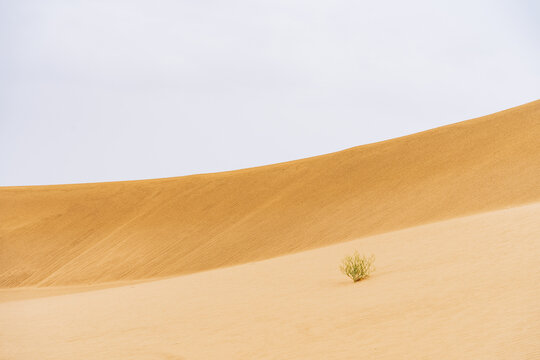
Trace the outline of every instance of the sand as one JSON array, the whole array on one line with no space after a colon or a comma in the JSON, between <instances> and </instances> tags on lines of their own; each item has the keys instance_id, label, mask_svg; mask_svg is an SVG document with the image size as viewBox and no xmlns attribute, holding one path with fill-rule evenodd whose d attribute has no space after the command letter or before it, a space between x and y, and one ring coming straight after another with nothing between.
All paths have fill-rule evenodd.
<instances>
[{"instance_id":1,"label":"sand","mask_svg":"<svg viewBox=\"0 0 540 360\"><path fill-rule=\"evenodd\" d=\"M260 260L441 220L540 201L540 100L488 116L396 139L350 149L332 154L269 166L222 173L153 180L75 185L0 188L0 288L45 286L85 285L167 277Z\"/></svg>"},{"instance_id":2,"label":"sand","mask_svg":"<svg viewBox=\"0 0 540 360\"><path fill-rule=\"evenodd\" d=\"M307 159L237 171L166 179L92 184L0 188L0 359L9 359L513 359L540 360L540 100L513 109L416 134ZM370 279L354 284L337 270L341 259L356 249L365 255L375 254L377 270Z\"/></svg>"},{"instance_id":3,"label":"sand","mask_svg":"<svg viewBox=\"0 0 540 360\"><path fill-rule=\"evenodd\" d=\"M540 203L531 205L471 216L366 238L269 260L157 281L88 292L11 302L0 303L1 359L379 359L540 359L540 267L537 262L540 251ZM339 260L354 249L376 256L377 271L367 280L354 284L337 271Z\"/></svg>"}]
</instances>

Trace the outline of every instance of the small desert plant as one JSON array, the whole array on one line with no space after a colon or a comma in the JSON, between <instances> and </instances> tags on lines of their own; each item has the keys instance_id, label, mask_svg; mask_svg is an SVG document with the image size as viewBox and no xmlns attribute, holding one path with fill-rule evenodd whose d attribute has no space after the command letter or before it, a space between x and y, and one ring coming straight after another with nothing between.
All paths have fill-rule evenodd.
<instances>
[{"instance_id":1,"label":"small desert plant","mask_svg":"<svg viewBox=\"0 0 540 360\"><path fill-rule=\"evenodd\" d=\"M340 268L341 272L351 278L355 282L362 280L368 277L375 269L373 265L375 258L373 255L369 257L363 256L362 258L356 250L352 256L346 256L342 261Z\"/></svg>"}]
</instances>

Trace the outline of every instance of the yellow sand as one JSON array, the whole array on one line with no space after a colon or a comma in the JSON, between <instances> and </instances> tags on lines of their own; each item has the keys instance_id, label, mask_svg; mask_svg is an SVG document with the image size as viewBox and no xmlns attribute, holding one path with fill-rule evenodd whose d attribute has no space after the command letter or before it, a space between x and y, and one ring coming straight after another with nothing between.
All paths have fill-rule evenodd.
<instances>
[{"instance_id":1,"label":"yellow sand","mask_svg":"<svg viewBox=\"0 0 540 360\"><path fill-rule=\"evenodd\" d=\"M528 203L540 200L540 100L507 111L401 138L298 161L237 171L157 180L75 185L0 188L0 287L13 288L33 286L86 285L172 276L264 259L445 219ZM179 161L187 154L178 154Z\"/></svg>"},{"instance_id":2,"label":"yellow sand","mask_svg":"<svg viewBox=\"0 0 540 360\"><path fill-rule=\"evenodd\" d=\"M501 359L540 360L540 267L537 260L540 250L540 202L532 205L471 216L362 239L265 261L129 286L0 304L0 358L5 359L354 359ZM377 271L368 280L354 284L341 275L337 269L340 258L354 249L376 256Z\"/></svg>"},{"instance_id":3,"label":"yellow sand","mask_svg":"<svg viewBox=\"0 0 540 360\"><path fill-rule=\"evenodd\" d=\"M413 135L312 158L239 171L157 180L75 185L0 188L0 359L7 359L469 359L540 360L540 100L510 110ZM365 254L375 254L377 270L370 279L354 284L337 271L341 258L356 249Z\"/></svg>"}]
</instances>

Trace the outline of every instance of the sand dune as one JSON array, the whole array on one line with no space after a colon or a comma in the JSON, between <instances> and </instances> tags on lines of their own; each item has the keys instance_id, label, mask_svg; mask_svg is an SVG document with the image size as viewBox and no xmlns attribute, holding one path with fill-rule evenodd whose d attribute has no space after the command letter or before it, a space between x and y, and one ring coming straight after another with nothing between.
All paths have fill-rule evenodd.
<instances>
[{"instance_id":1,"label":"sand dune","mask_svg":"<svg viewBox=\"0 0 540 360\"><path fill-rule=\"evenodd\" d=\"M431 224L259 262L129 286L37 299L0 303L0 359L324 359L506 359L532 360L540 358L540 268L538 264L540 224L540 203ZM370 279L353 285L337 269L339 259L354 249L377 255L377 270Z\"/></svg>"},{"instance_id":2,"label":"sand dune","mask_svg":"<svg viewBox=\"0 0 540 360\"><path fill-rule=\"evenodd\" d=\"M0 359L7 359L419 359L540 359L540 267L537 260L540 253L540 100L507 111L400 138L312 158L239 171L143 181L72 185L0 188ZM353 284L338 271L339 260L354 249L376 256L376 272L368 280Z\"/></svg>"},{"instance_id":3,"label":"sand dune","mask_svg":"<svg viewBox=\"0 0 540 360\"><path fill-rule=\"evenodd\" d=\"M39 286L84 285L172 276L254 261L342 242L366 236L456 217L533 202L540 200L540 100L507 111L400 138L297 161L237 171L155 180L72 185L0 188L0 288Z\"/></svg>"}]
</instances>

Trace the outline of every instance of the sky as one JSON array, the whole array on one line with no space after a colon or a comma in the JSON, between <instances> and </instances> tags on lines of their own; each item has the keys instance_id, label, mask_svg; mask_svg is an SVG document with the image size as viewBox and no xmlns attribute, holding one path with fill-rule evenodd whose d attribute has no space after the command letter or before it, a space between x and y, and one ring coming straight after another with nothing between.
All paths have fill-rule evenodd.
<instances>
[{"instance_id":1,"label":"sky","mask_svg":"<svg viewBox=\"0 0 540 360\"><path fill-rule=\"evenodd\" d=\"M0 186L77 183L158 178L230 170L298 159L401 136L484 115L536 100L540 93L540 6L538 1L475 1L231 0L225 1L189 0L63 0L0 0Z\"/></svg>"}]
</instances>

